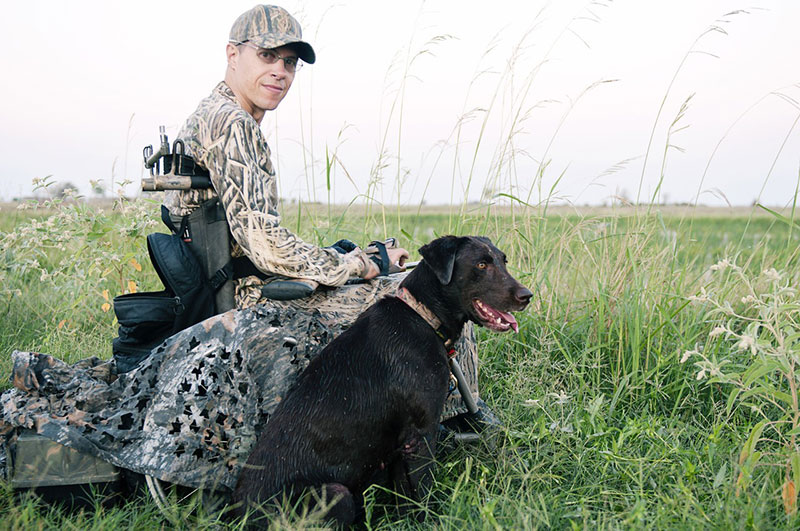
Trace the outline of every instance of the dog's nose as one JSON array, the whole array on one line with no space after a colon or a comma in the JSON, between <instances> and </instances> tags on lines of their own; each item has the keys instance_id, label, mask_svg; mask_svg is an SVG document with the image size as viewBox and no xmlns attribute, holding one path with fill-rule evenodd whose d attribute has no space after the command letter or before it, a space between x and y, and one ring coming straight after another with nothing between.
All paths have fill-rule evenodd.
<instances>
[{"instance_id":1,"label":"dog's nose","mask_svg":"<svg viewBox=\"0 0 800 531\"><path fill-rule=\"evenodd\" d=\"M520 303L524 305L528 304L532 296L532 292L527 288L521 285L517 290L514 295L516 300Z\"/></svg>"}]
</instances>

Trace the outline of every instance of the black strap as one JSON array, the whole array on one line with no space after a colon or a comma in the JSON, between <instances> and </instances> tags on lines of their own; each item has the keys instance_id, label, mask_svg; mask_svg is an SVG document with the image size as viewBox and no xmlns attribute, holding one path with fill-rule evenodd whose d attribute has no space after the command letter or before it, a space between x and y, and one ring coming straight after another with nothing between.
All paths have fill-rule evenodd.
<instances>
[{"instance_id":1,"label":"black strap","mask_svg":"<svg viewBox=\"0 0 800 531\"><path fill-rule=\"evenodd\" d=\"M209 284L215 292L229 279L238 279L250 276L256 276L262 280L266 280L269 277L258 269L246 256L233 258L226 265L215 272L209 279Z\"/></svg>"},{"instance_id":2,"label":"black strap","mask_svg":"<svg viewBox=\"0 0 800 531\"><path fill-rule=\"evenodd\" d=\"M174 224L171 219L169 211L166 206L162 204L161 207L161 218L163 223L170 229L173 234L179 234Z\"/></svg>"},{"instance_id":3,"label":"black strap","mask_svg":"<svg viewBox=\"0 0 800 531\"><path fill-rule=\"evenodd\" d=\"M387 276L389 273L390 262L388 254L386 249L386 245L382 242L378 241L374 241L370 243L370 246L374 246L378 249L380 257L374 255L369 258L378 266L379 270L379 276Z\"/></svg>"},{"instance_id":4,"label":"black strap","mask_svg":"<svg viewBox=\"0 0 800 531\"><path fill-rule=\"evenodd\" d=\"M231 262L229 262L223 267L216 271L208 280L209 284L214 291L218 291L227 280L230 279L233 271L233 267Z\"/></svg>"},{"instance_id":5,"label":"black strap","mask_svg":"<svg viewBox=\"0 0 800 531\"><path fill-rule=\"evenodd\" d=\"M232 264L232 278L238 279L250 276L256 276L262 280L265 280L270 277L257 268L247 256L233 258L229 264Z\"/></svg>"},{"instance_id":6,"label":"black strap","mask_svg":"<svg viewBox=\"0 0 800 531\"><path fill-rule=\"evenodd\" d=\"M166 206L162 204L161 207L161 217L162 221L170 230L173 234L180 235L186 242L191 241L191 235L188 229L188 215L181 218L180 227L176 228L171 218L169 211Z\"/></svg>"}]
</instances>

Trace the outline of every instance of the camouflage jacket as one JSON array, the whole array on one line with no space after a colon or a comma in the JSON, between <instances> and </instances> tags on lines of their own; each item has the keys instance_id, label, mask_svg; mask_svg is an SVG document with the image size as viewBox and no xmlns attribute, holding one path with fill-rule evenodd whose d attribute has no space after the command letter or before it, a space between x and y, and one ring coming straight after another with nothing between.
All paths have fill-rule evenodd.
<instances>
[{"instance_id":1,"label":"camouflage jacket","mask_svg":"<svg viewBox=\"0 0 800 531\"><path fill-rule=\"evenodd\" d=\"M224 82L220 82L208 97L201 101L197 109L187 120L178 134L185 144L185 152L210 171L213 189L166 192L165 204L173 215L183 216L198 208L201 203L218 195L224 207L232 238L232 256L246 255L259 270L274 276L311 280L327 286L340 286L350 277L360 275L365 265L362 251L358 250L342 255L331 249L318 247L305 242L280 225L281 218L277 211L278 199L276 177L270 158L270 150L256 121L238 103L233 92ZM254 276L240 281L237 287L237 306L244 307L259 302L261 282Z\"/></svg>"}]
</instances>

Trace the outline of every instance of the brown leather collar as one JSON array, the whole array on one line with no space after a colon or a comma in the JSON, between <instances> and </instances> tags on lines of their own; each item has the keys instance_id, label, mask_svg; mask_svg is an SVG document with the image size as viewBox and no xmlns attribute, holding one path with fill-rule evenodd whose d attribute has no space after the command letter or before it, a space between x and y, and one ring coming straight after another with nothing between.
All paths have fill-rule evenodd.
<instances>
[{"instance_id":1,"label":"brown leather collar","mask_svg":"<svg viewBox=\"0 0 800 531\"><path fill-rule=\"evenodd\" d=\"M433 328L436 333L442 340L449 356L452 357L456 355L453 345L454 341L445 337L440 328L442 323L433 313L430 309L420 302L404 287L399 287L394 295L404 302L417 313Z\"/></svg>"}]
</instances>

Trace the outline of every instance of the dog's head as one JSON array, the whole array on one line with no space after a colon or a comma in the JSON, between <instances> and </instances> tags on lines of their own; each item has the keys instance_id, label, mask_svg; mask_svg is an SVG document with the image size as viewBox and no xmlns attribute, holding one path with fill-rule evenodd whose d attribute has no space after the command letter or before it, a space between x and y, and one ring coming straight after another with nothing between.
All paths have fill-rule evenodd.
<instances>
[{"instance_id":1,"label":"dog's head","mask_svg":"<svg viewBox=\"0 0 800 531\"><path fill-rule=\"evenodd\" d=\"M430 268L449 296L458 300L459 304L470 320L492 330L499 331L518 330L516 319L508 312L523 310L529 303L532 293L511 276L506 267L506 257L488 238L472 236L461 237L453 236L443 236L420 248L424 266Z\"/></svg>"}]
</instances>

